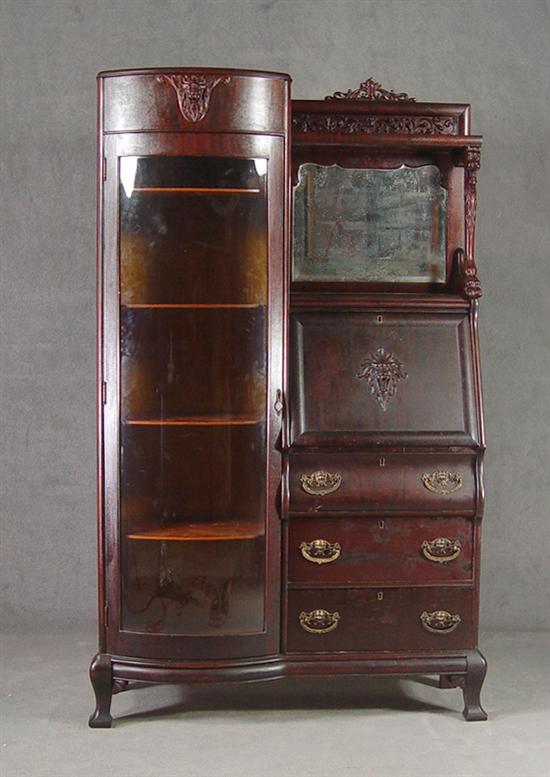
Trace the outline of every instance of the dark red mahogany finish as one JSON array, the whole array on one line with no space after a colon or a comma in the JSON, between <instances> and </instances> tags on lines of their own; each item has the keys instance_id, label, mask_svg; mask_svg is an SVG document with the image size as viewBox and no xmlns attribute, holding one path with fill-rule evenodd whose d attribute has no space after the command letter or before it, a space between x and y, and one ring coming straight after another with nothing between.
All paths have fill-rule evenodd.
<instances>
[{"instance_id":1,"label":"dark red mahogany finish","mask_svg":"<svg viewBox=\"0 0 550 777\"><path fill-rule=\"evenodd\" d=\"M418 103L368 80L357 89L319 101L295 101L290 112L288 75L261 72L179 68L108 72L99 75L98 239L98 403L99 649L89 670L97 701L91 727L110 727L111 695L143 683L257 681L304 674L439 675L441 688L462 688L466 720L485 720L479 697L487 665L477 648L480 530L484 501L482 471L484 443L476 302L481 293L474 257L476 183L481 139L469 134L469 105ZM119 157L267 158L267 283L265 427L265 523L252 513L246 492L232 506L237 523L151 524L147 513L156 502L147 489L134 494L120 480L122 405L121 359L131 358L120 338ZM446 283L290 282L291 209L289 195L304 162L355 168L438 167L447 192ZM264 629L223 630L204 633L171 633L165 622L140 630L128 616L124 590L154 541L193 554L193 548L248 543L244 559L263 558L263 615ZM165 462L154 475L200 510L200 495L218 487L209 470L218 467L228 444L238 453L238 474L250 465L249 436L261 420L247 409L257 394L239 395L239 416L190 416L174 411L168 421L154 419L148 409L156 395L150 378L168 358L162 349L147 351L149 335L140 336L138 352L146 354L140 371L132 362L131 426L135 473L153 448L151 425L168 424L163 439L182 439L174 445L183 473L180 481ZM371 333L397 342L408 372L383 415L372 410L374 399L365 380L358 378ZM232 314L225 308L238 307L233 320L253 324L261 319L251 286L241 301L230 299L247 267L241 264L223 305L200 299L220 313L197 312L198 330L213 337L217 320L231 339ZM209 465L202 448L186 454L186 434L176 436L192 422L189 440L201 439L197 427L220 437L222 453ZM214 351L222 376L212 390L212 364L205 371L204 393L221 403L228 390L226 360ZM166 309L156 319L170 323L196 314L173 312L178 299L140 306ZM137 301L128 320L148 323ZM201 395L200 374L186 374L185 379ZM211 602L211 619L223 616L223 604ZM200 338L191 340L193 359L200 360ZM245 374L242 360L233 370L239 382ZM187 323L177 323L174 330L185 337ZM236 424L234 434L214 430ZM239 250L256 243L245 236ZM203 581L200 596L212 596ZM195 475L185 469L200 461ZM287 147L292 123L292 156Z\"/></svg>"}]
</instances>

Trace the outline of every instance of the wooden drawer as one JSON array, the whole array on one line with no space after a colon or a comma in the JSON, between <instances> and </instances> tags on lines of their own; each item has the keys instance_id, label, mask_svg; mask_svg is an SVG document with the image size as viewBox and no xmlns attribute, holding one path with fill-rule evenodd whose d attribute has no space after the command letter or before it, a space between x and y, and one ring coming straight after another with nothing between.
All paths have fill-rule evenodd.
<instances>
[{"instance_id":1,"label":"wooden drawer","mask_svg":"<svg viewBox=\"0 0 550 777\"><path fill-rule=\"evenodd\" d=\"M441 587L416 588L289 590L288 595L287 626L287 652L390 651L424 650L433 651L474 648L475 642L475 630L473 616L473 589ZM442 617L441 628L437 628L438 619L432 614L438 612L449 613ZM428 622L423 625L423 616Z\"/></svg>"},{"instance_id":2,"label":"wooden drawer","mask_svg":"<svg viewBox=\"0 0 550 777\"><path fill-rule=\"evenodd\" d=\"M390 582L394 583L468 581L472 579L473 524L469 518L385 518L360 518L293 518L289 521L287 554L289 583L330 585L335 584Z\"/></svg>"},{"instance_id":3,"label":"wooden drawer","mask_svg":"<svg viewBox=\"0 0 550 777\"><path fill-rule=\"evenodd\" d=\"M476 494L475 457L467 454L387 454L383 456L364 453L334 453L330 451L317 452L290 453L290 513L335 513L339 512L410 513L474 515L476 506Z\"/></svg>"},{"instance_id":4,"label":"wooden drawer","mask_svg":"<svg viewBox=\"0 0 550 777\"><path fill-rule=\"evenodd\" d=\"M186 130L226 132L237 131L282 133L286 132L289 76L276 74L206 69L132 71L117 71L99 74L103 84L103 128L105 132L151 131L160 130Z\"/></svg>"}]
</instances>

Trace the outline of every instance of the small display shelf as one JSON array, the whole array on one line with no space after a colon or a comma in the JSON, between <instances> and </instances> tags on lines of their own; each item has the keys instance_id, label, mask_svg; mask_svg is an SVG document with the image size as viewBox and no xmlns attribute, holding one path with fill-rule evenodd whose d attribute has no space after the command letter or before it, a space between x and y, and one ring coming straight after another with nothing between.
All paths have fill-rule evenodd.
<instances>
[{"instance_id":1,"label":"small display shelf","mask_svg":"<svg viewBox=\"0 0 550 777\"><path fill-rule=\"evenodd\" d=\"M211 187L133 187L133 193L142 193L195 194L258 194L262 191L258 188L233 188Z\"/></svg>"},{"instance_id":2,"label":"small display shelf","mask_svg":"<svg viewBox=\"0 0 550 777\"><path fill-rule=\"evenodd\" d=\"M127 539L143 541L171 541L184 542L207 541L230 541L253 540L264 535L264 527L257 522L245 521L223 522L211 522L191 523L161 527L127 534Z\"/></svg>"},{"instance_id":3,"label":"small display shelf","mask_svg":"<svg viewBox=\"0 0 550 777\"><path fill-rule=\"evenodd\" d=\"M128 419L123 422L131 426L203 426L254 425L263 422L264 418L250 415L221 415L217 416L194 416L174 418L156 419Z\"/></svg>"},{"instance_id":4,"label":"small display shelf","mask_svg":"<svg viewBox=\"0 0 550 777\"><path fill-rule=\"evenodd\" d=\"M265 307L258 303L205 303L130 303L122 306L123 308L132 309L221 309L251 309Z\"/></svg>"}]
</instances>

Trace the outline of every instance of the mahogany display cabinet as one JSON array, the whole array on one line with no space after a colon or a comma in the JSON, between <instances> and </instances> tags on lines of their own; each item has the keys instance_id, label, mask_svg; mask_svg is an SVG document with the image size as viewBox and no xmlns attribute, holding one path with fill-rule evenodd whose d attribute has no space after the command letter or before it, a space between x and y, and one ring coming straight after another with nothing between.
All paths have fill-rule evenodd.
<instances>
[{"instance_id":1,"label":"mahogany display cabinet","mask_svg":"<svg viewBox=\"0 0 550 777\"><path fill-rule=\"evenodd\" d=\"M484 499L482 471L484 440L477 321L480 288L474 257L476 186L481 138L471 135L468 105L423 103L385 89L372 80L319 101L290 101L290 77L279 73L185 68L106 72L99 75L98 296L98 386L99 650L89 670L97 701L90 726L110 727L112 695L148 683L205 683L271 680L293 675L436 675L442 688L462 688L466 720L485 720L479 697L487 665L477 647L480 535Z\"/></svg>"}]
</instances>

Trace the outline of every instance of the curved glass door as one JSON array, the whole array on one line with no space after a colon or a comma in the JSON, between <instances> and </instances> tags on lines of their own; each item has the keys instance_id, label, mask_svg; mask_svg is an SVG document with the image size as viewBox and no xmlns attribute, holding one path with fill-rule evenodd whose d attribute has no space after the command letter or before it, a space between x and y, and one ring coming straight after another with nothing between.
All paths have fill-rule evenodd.
<instances>
[{"instance_id":1,"label":"curved glass door","mask_svg":"<svg viewBox=\"0 0 550 777\"><path fill-rule=\"evenodd\" d=\"M258 633L264 629L266 447L267 220L267 160L263 158L124 156L119 161L120 349L120 517L122 582L121 601L122 629L132 632L179 635L218 635Z\"/></svg>"}]
</instances>

